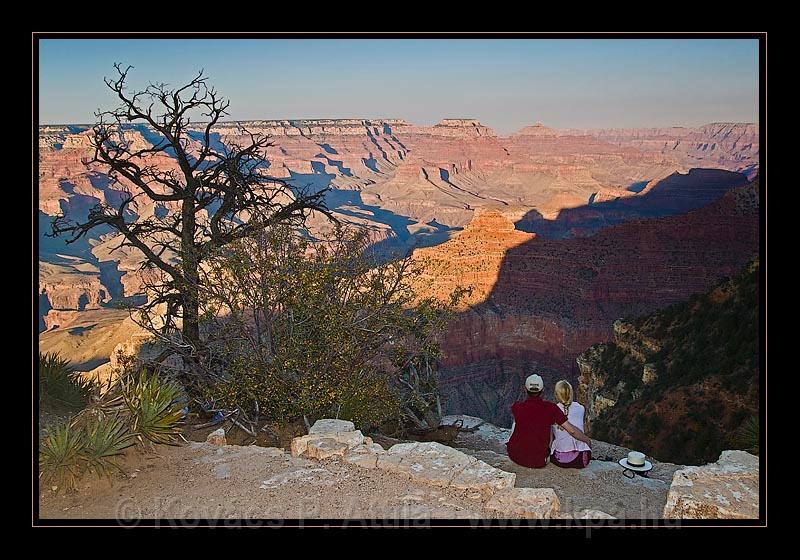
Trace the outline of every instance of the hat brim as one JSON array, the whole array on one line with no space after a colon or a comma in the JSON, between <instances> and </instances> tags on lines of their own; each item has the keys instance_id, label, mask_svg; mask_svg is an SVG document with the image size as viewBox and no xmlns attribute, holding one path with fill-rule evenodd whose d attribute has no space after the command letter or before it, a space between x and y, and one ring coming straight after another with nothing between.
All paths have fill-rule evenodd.
<instances>
[{"instance_id":1,"label":"hat brim","mask_svg":"<svg viewBox=\"0 0 800 560\"><path fill-rule=\"evenodd\" d=\"M618 461L620 465L629 470L642 472L652 470L652 462L645 460L644 465L632 465L628 463L627 458L623 458Z\"/></svg>"}]
</instances>

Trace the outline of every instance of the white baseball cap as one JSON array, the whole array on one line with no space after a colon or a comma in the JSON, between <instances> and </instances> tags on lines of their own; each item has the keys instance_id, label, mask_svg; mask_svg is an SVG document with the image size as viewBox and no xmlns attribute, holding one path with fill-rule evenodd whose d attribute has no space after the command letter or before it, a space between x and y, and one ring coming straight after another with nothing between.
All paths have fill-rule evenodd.
<instances>
[{"instance_id":1,"label":"white baseball cap","mask_svg":"<svg viewBox=\"0 0 800 560\"><path fill-rule=\"evenodd\" d=\"M538 374L533 374L526 378L525 386L528 391L541 391L544 385L543 380Z\"/></svg>"}]
</instances>

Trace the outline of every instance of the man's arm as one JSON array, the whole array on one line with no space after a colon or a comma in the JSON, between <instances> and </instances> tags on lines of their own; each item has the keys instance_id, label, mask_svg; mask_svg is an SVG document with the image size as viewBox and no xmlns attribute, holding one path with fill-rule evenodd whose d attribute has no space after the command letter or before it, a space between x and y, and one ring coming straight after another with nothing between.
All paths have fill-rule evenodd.
<instances>
[{"instance_id":1,"label":"man's arm","mask_svg":"<svg viewBox=\"0 0 800 560\"><path fill-rule=\"evenodd\" d=\"M583 431L573 425L568 421L567 421L560 425L573 437L578 440L583 442L591 448L591 440L583 432Z\"/></svg>"}]
</instances>

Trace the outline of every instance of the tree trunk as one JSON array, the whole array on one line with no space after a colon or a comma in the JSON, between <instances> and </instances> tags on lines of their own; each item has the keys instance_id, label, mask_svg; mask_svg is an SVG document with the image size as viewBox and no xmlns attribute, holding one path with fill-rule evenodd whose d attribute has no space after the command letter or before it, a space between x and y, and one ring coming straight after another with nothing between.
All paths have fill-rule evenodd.
<instances>
[{"instance_id":1,"label":"tree trunk","mask_svg":"<svg viewBox=\"0 0 800 560\"><path fill-rule=\"evenodd\" d=\"M184 282L183 299L183 317L182 334L185 342L190 344L197 350L200 339L199 328L199 260L194 239L196 228L193 197L189 197L183 200L182 211L183 222L182 226L181 253L183 278Z\"/></svg>"}]
</instances>

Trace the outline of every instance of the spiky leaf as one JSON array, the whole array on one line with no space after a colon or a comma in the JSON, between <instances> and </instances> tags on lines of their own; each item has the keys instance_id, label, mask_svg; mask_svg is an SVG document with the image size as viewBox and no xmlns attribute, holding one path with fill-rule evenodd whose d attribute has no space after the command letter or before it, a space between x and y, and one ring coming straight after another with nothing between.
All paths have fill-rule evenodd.
<instances>
[{"instance_id":1,"label":"spiky leaf","mask_svg":"<svg viewBox=\"0 0 800 560\"><path fill-rule=\"evenodd\" d=\"M93 387L92 383L84 379L69 366L69 362L61 357L56 353L39 354L39 389L40 407L68 411L81 410L89 401Z\"/></svg>"},{"instance_id":2,"label":"spiky leaf","mask_svg":"<svg viewBox=\"0 0 800 560\"><path fill-rule=\"evenodd\" d=\"M96 418L85 427L85 434L86 443L84 451L87 468L100 476L109 476L115 471L121 472L121 468L113 459L121 455L124 450L135 443L134 436L130 432L122 418L116 416Z\"/></svg>"},{"instance_id":3,"label":"spiky leaf","mask_svg":"<svg viewBox=\"0 0 800 560\"><path fill-rule=\"evenodd\" d=\"M733 438L733 443L737 448L742 449L755 454L759 454L759 441L760 437L759 424L759 418L756 416L751 416L745 420L737 430Z\"/></svg>"},{"instance_id":4,"label":"spiky leaf","mask_svg":"<svg viewBox=\"0 0 800 560\"><path fill-rule=\"evenodd\" d=\"M41 444L39 459L40 477L46 485L54 485L61 489L73 489L86 467L85 455L86 439L84 431L72 423L66 422L51 428Z\"/></svg>"},{"instance_id":5,"label":"spiky leaf","mask_svg":"<svg viewBox=\"0 0 800 560\"><path fill-rule=\"evenodd\" d=\"M146 439L157 444L176 444L180 431L179 427L183 417L183 390L177 383L160 378L157 374L143 370L136 378L132 376L123 383L123 395L132 420L132 429L140 440Z\"/></svg>"}]
</instances>

